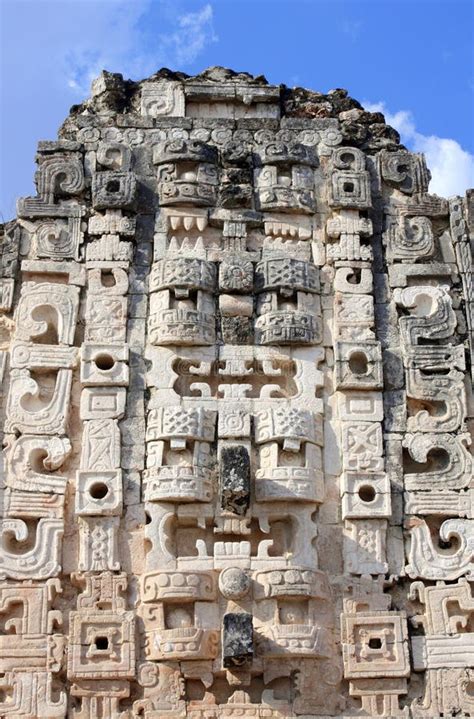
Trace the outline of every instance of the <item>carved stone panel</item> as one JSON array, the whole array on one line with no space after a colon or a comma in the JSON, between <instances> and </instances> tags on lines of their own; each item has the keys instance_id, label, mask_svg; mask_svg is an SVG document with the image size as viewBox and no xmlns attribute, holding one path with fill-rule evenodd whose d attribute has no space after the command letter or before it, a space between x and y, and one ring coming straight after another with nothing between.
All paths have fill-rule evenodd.
<instances>
[{"instance_id":1,"label":"carved stone panel","mask_svg":"<svg viewBox=\"0 0 474 719\"><path fill-rule=\"evenodd\" d=\"M430 176L423 157L402 147L394 130L339 89L326 94L268 84L264 78L216 67L195 76L164 69L139 82L105 71L93 82L91 98L74 107L55 140L38 143L36 196L18 200L18 218L0 227L0 440L0 717L15 719L159 719L421 717L474 716L474 577L473 394L468 375L473 366L472 193L448 200L427 193ZM186 36L191 14L180 20Z\"/></svg>"}]
</instances>

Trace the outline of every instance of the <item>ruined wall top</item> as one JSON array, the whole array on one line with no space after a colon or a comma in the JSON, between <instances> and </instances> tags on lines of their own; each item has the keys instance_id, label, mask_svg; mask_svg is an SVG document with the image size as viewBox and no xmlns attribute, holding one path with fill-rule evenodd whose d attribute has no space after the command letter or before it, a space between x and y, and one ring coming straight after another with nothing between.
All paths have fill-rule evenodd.
<instances>
[{"instance_id":1,"label":"ruined wall top","mask_svg":"<svg viewBox=\"0 0 474 719\"><path fill-rule=\"evenodd\" d=\"M284 85L270 85L264 77L219 67L212 67L195 76L163 69L145 80L138 82L123 79L121 74L104 71L93 83L91 97L83 103L71 108L71 118L61 127L60 136L65 138L76 127L69 121L82 116L81 126L88 126L83 116L94 115L109 117L119 115L130 115L118 121L119 126L153 127L153 119L165 118L204 117L234 120L259 117L262 121L260 127L273 127L270 121L283 119L282 127L299 127L291 119L340 120L339 128L344 142L371 154L382 149L395 149L400 140L398 132L385 123L383 113L368 112L343 89L336 89L325 94L302 88L289 88ZM330 127L336 124L321 122L320 127ZM318 127L317 121L310 126ZM95 124L91 117L91 125Z\"/></svg>"}]
</instances>

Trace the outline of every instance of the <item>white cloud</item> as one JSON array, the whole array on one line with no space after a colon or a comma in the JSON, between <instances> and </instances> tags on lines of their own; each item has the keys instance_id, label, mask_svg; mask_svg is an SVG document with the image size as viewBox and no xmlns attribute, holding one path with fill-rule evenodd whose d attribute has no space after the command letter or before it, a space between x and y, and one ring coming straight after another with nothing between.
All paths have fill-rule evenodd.
<instances>
[{"instance_id":1,"label":"white cloud","mask_svg":"<svg viewBox=\"0 0 474 719\"><path fill-rule=\"evenodd\" d=\"M356 41L360 37L363 25L362 21L358 20L351 20L347 19L342 22L341 28L342 32L349 37L352 41Z\"/></svg>"},{"instance_id":2,"label":"white cloud","mask_svg":"<svg viewBox=\"0 0 474 719\"><path fill-rule=\"evenodd\" d=\"M160 2L160 32L151 37L150 30L158 22L156 12L158 4L152 0L109 0L105 2L90 2L83 5L90 11L77 18L78 23L74 25L74 42L68 45L74 49L65 51L63 58L67 86L79 97L83 97L88 94L91 82L104 69L123 73L127 78L140 79L155 72L164 65L184 71L187 65L193 62L209 43L217 40L213 27L213 7L208 2L198 11L191 13L180 13ZM87 27L80 27L86 21Z\"/></svg>"},{"instance_id":3,"label":"white cloud","mask_svg":"<svg viewBox=\"0 0 474 719\"><path fill-rule=\"evenodd\" d=\"M200 11L193 13L188 13L180 16L177 23L178 29L171 36L161 36L161 40L164 46L173 50L176 61L180 66L194 61L208 42L214 42L218 39L213 30L213 10L211 4L206 4Z\"/></svg>"},{"instance_id":4,"label":"white cloud","mask_svg":"<svg viewBox=\"0 0 474 719\"><path fill-rule=\"evenodd\" d=\"M463 195L468 188L474 187L474 155L463 149L457 141L449 138L441 138L434 135L425 135L417 131L413 114L409 111L403 110L393 113L387 110L384 102L372 103L363 103L366 110L373 112L382 112L385 116L386 122L393 127L400 133L402 142L413 152L425 153L427 164L433 176L430 185L430 192L446 197L454 195Z\"/></svg>"}]
</instances>

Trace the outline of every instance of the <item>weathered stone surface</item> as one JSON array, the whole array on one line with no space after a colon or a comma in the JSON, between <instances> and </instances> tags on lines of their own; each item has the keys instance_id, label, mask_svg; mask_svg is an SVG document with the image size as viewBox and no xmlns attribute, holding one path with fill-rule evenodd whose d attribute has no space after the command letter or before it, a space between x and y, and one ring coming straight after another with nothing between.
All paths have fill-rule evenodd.
<instances>
[{"instance_id":1,"label":"weathered stone surface","mask_svg":"<svg viewBox=\"0 0 474 719\"><path fill-rule=\"evenodd\" d=\"M222 447L219 459L219 463L221 494L221 508L238 515L244 515L250 504L250 459L248 451L244 446L226 446Z\"/></svg>"},{"instance_id":2,"label":"weathered stone surface","mask_svg":"<svg viewBox=\"0 0 474 719\"><path fill-rule=\"evenodd\" d=\"M468 373L473 367L472 194L448 200L428 194L429 173L422 156L408 152L380 113L369 113L342 88L326 93L269 85L265 79L215 66L194 77L164 69L138 83L105 70L93 84L91 97L71 110L57 140L38 143L37 196L18 200L18 218L0 227L0 350L2 459L0 536L0 716L8 718L136 719L254 717L407 717L474 716L473 613L474 505L472 437L474 403Z\"/></svg>"},{"instance_id":3,"label":"weathered stone surface","mask_svg":"<svg viewBox=\"0 0 474 719\"><path fill-rule=\"evenodd\" d=\"M253 645L253 632L252 615L247 613L226 613L223 618L222 650L223 660L223 666L227 668L239 668L247 667L251 664L254 652Z\"/></svg>"}]
</instances>

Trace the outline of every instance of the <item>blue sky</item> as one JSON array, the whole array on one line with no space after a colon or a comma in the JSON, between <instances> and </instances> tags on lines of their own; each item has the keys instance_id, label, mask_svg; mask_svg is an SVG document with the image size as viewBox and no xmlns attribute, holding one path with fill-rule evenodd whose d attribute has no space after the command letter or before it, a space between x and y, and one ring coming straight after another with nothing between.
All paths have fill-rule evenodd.
<instances>
[{"instance_id":1,"label":"blue sky","mask_svg":"<svg viewBox=\"0 0 474 719\"><path fill-rule=\"evenodd\" d=\"M304 86L324 92L336 87L345 87L353 97L373 108L383 109L411 149L425 152L434 175L431 190L447 195L461 193L474 182L474 0L6 0L0 0L1 42L1 93L0 136L2 152L0 183L0 209L6 220L14 215L16 197L33 193L34 157L37 141L54 138L71 105L87 97L91 80L104 68L134 79L144 78L163 66L193 74L213 64L265 75L270 82Z\"/></svg>"}]
</instances>

